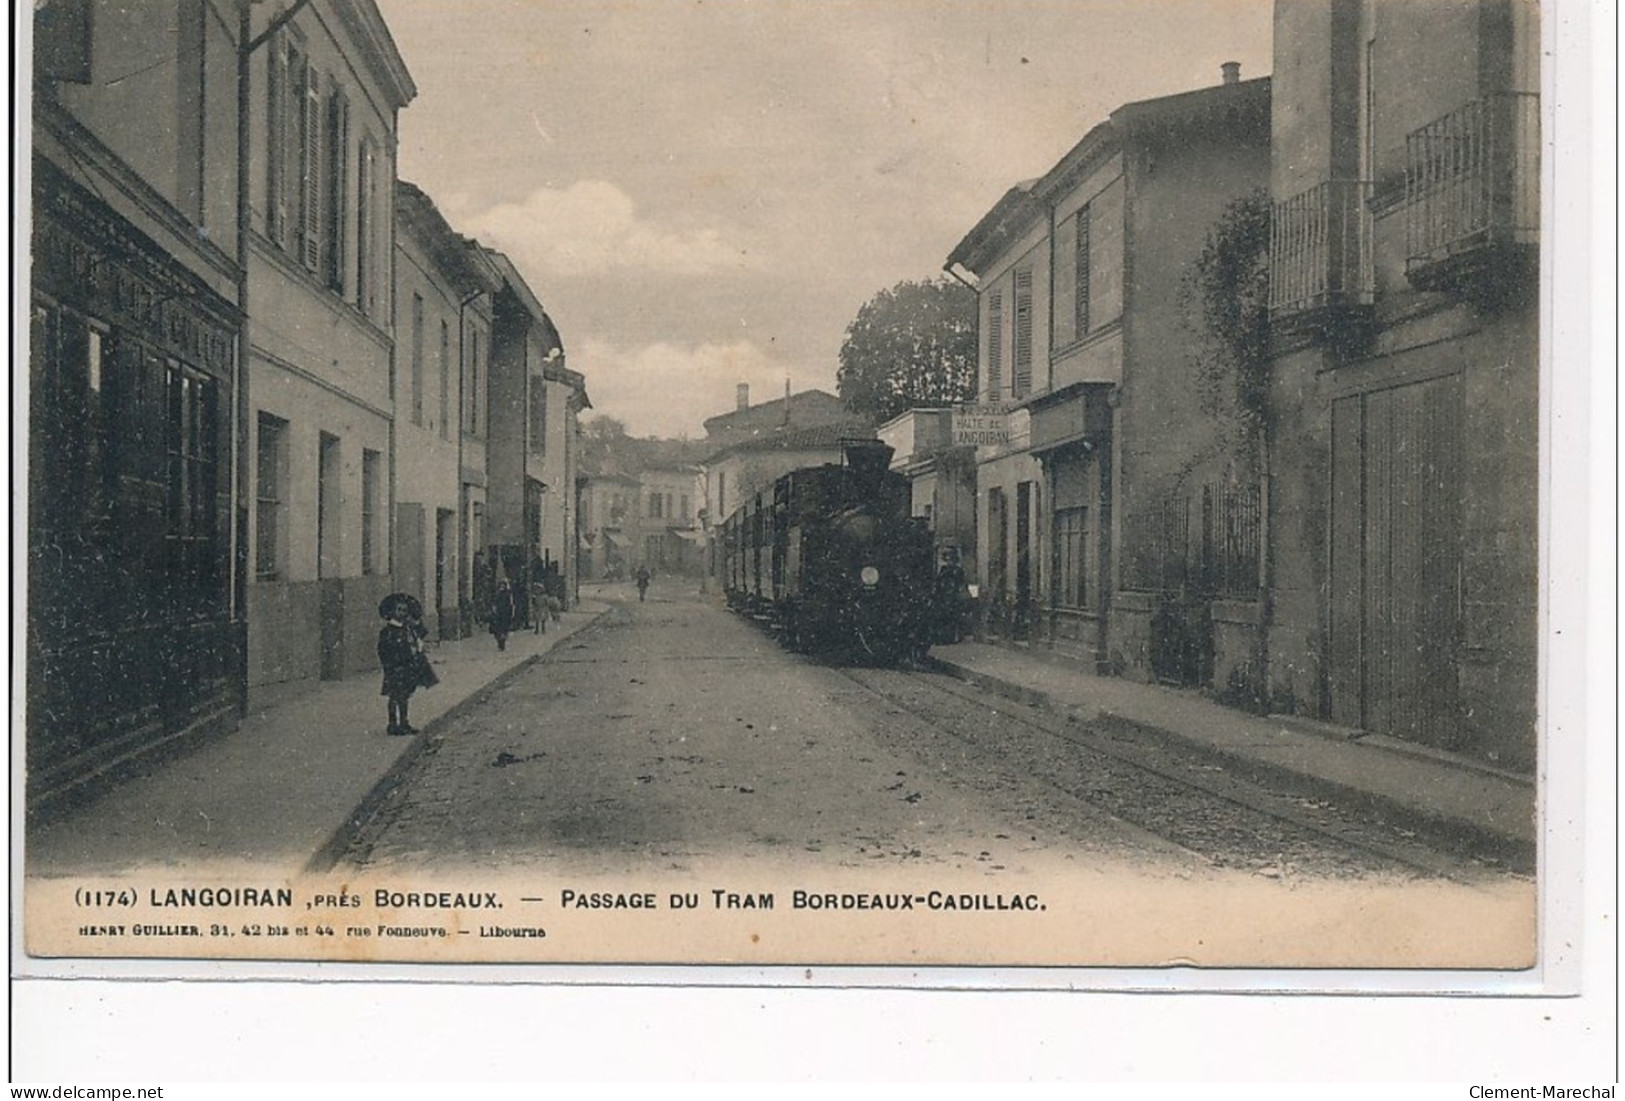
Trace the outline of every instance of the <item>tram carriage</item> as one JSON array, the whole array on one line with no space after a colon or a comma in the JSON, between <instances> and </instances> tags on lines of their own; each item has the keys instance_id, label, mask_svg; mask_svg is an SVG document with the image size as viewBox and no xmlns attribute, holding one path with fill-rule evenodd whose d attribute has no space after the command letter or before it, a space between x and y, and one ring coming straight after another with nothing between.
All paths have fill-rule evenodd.
<instances>
[{"instance_id":1,"label":"tram carriage","mask_svg":"<svg viewBox=\"0 0 1625 1101\"><path fill-rule=\"evenodd\" d=\"M930 637L934 561L931 536L924 520L910 516L910 485L907 477L887 470L893 449L876 440L844 441L845 462L791 471L746 501L722 526L720 564L723 588L731 608L769 623L792 648L890 660L922 654Z\"/></svg>"}]
</instances>

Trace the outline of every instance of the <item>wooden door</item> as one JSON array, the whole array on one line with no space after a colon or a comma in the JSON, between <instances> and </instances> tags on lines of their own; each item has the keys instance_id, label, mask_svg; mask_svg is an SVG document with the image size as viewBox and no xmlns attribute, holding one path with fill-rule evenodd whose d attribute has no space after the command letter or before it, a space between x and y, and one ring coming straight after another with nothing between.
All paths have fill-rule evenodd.
<instances>
[{"instance_id":1,"label":"wooden door","mask_svg":"<svg viewBox=\"0 0 1625 1101\"><path fill-rule=\"evenodd\" d=\"M1333 721L1425 744L1450 747L1459 741L1460 572L1462 536L1462 386L1458 374L1340 399L1333 408L1330 683Z\"/></svg>"}]
</instances>

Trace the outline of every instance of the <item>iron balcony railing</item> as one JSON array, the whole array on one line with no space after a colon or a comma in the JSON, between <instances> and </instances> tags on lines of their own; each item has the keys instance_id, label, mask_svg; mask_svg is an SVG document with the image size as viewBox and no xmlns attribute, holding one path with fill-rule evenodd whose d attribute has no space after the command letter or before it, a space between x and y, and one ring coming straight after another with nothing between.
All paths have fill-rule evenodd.
<instances>
[{"instance_id":1,"label":"iron balcony railing","mask_svg":"<svg viewBox=\"0 0 1625 1101\"><path fill-rule=\"evenodd\" d=\"M1366 204L1372 190L1366 181L1331 180L1274 204L1272 211L1270 249L1270 312L1273 319L1334 307L1364 306L1372 303L1371 217Z\"/></svg>"},{"instance_id":2,"label":"iron balcony railing","mask_svg":"<svg viewBox=\"0 0 1625 1101\"><path fill-rule=\"evenodd\" d=\"M1537 243L1539 226L1539 96L1534 93L1507 92L1476 99L1407 135L1406 145L1406 218L1407 274L1481 247Z\"/></svg>"}]
</instances>

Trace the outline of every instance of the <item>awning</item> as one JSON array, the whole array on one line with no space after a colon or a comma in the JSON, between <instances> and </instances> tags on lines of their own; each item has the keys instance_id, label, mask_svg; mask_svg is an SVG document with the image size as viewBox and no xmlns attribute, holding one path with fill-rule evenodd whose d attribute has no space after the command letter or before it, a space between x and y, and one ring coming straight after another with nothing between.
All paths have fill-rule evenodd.
<instances>
[{"instance_id":1,"label":"awning","mask_svg":"<svg viewBox=\"0 0 1625 1101\"><path fill-rule=\"evenodd\" d=\"M704 545L706 542L705 534L701 531L690 530L686 529L674 529L673 533L686 540L697 545Z\"/></svg>"},{"instance_id":2,"label":"awning","mask_svg":"<svg viewBox=\"0 0 1625 1101\"><path fill-rule=\"evenodd\" d=\"M605 530L605 535L610 545L619 548L626 548L631 546L631 540L619 533Z\"/></svg>"}]
</instances>

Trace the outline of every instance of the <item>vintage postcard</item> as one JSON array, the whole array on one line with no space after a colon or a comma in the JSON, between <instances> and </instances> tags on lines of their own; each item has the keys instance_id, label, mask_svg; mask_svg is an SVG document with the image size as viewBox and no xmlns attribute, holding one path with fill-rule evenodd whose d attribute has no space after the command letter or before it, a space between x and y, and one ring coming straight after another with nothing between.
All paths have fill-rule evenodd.
<instances>
[{"instance_id":1,"label":"vintage postcard","mask_svg":"<svg viewBox=\"0 0 1625 1101\"><path fill-rule=\"evenodd\" d=\"M1551 690L1552 625L1584 602L1551 572L1555 462L1586 462L1552 440L1553 408L1583 400L1585 362L1552 359L1552 71L1535 0L1069 0L1053 3L236 0L39 0L17 29L32 76L16 212L26 280L26 474L15 502L26 596L14 743L23 974L142 961L810 966L970 967L1247 969L1246 985L1292 984L1294 972L1436 972L1429 989L1539 989L1552 980L1542 899L1578 890L1572 833L1554 834L1542 807L1579 805L1581 749L1551 742L1554 707L1584 728L1583 704ZM1416 989L1414 980L1345 978L1307 984Z\"/></svg>"}]
</instances>

